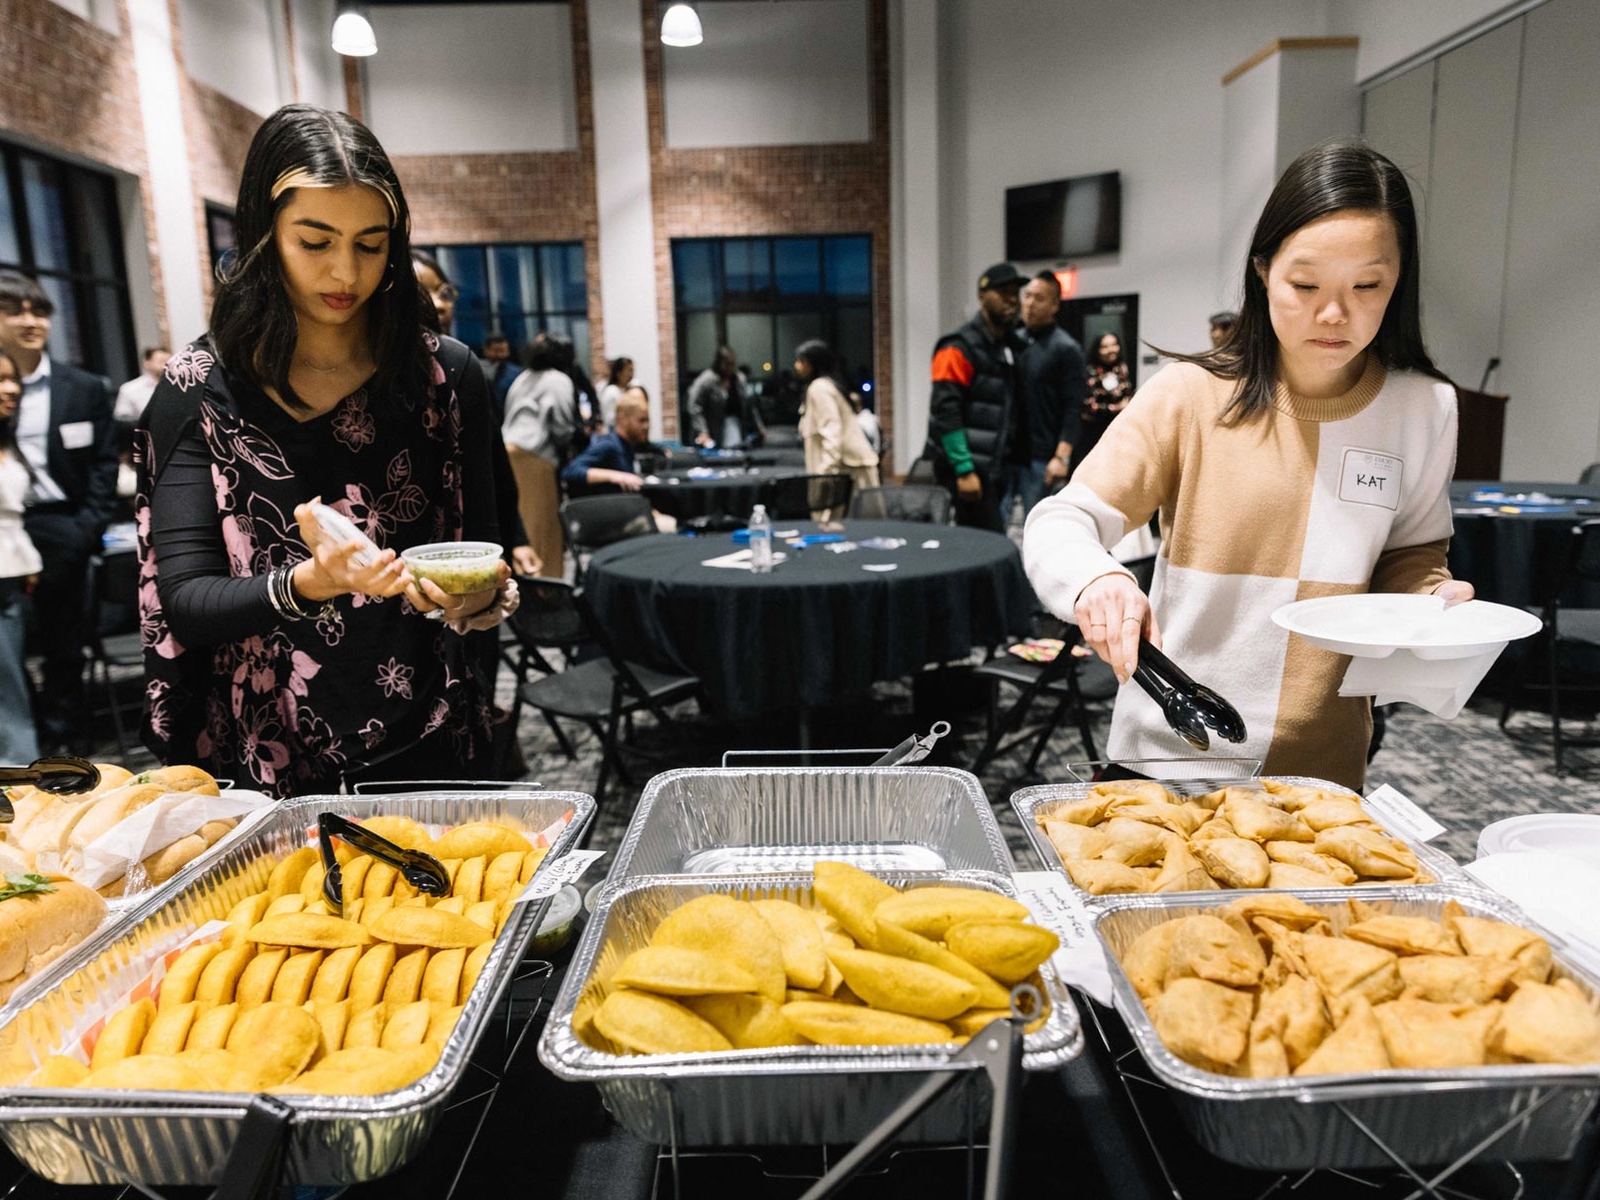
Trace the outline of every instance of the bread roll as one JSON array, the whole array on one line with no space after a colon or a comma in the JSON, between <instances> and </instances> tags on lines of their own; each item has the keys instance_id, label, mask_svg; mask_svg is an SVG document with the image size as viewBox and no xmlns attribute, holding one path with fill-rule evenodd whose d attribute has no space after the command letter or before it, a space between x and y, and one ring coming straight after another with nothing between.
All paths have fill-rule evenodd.
<instances>
[{"instance_id":1,"label":"bread roll","mask_svg":"<svg viewBox=\"0 0 1600 1200\"><path fill-rule=\"evenodd\" d=\"M27 893L0 902L0 1004L4 1003L27 979L96 930L106 914L105 902L93 891L67 879L51 879L53 891Z\"/></svg>"},{"instance_id":2,"label":"bread roll","mask_svg":"<svg viewBox=\"0 0 1600 1200\"><path fill-rule=\"evenodd\" d=\"M61 854L68 849L69 839L76 826L94 807L96 800L77 797L52 796L44 807L15 838L16 846L36 854L43 853Z\"/></svg>"},{"instance_id":3,"label":"bread roll","mask_svg":"<svg viewBox=\"0 0 1600 1200\"><path fill-rule=\"evenodd\" d=\"M68 846L80 850L88 846L123 820L168 793L168 789L157 783L129 784L115 789L92 801L88 812L76 823L67 839Z\"/></svg>"},{"instance_id":4,"label":"bread roll","mask_svg":"<svg viewBox=\"0 0 1600 1200\"><path fill-rule=\"evenodd\" d=\"M219 796L219 788L213 776L198 767L186 765L173 765L146 772L136 778L140 781L162 785L165 792L191 792Z\"/></svg>"},{"instance_id":5,"label":"bread roll","mask_svg":"<svg viewBox=\"0 0 1600 1200\"><path fill-rule=\"evenodd\" d=\"M207 822L195 833L182 838L145 859L142 864L151 885L164 883L200 854L218 841L238 823L232 818Z\"/></svg>"}]
</instances>

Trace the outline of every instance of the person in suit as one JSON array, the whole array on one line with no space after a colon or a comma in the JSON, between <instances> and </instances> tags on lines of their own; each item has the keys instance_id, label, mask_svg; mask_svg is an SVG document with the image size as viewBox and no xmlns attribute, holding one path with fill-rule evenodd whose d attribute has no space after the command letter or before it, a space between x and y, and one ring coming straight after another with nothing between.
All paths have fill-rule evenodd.
<instances>
[{"instance_id":1,"label":"person in suit","mask_svg":"<svg viewBox=\"0 0 1600 1200\"><path fill-rule=\"evenodd\" d=\"M23 380L16 426L17 443L34 477L26 498L25 527L43 562L34 597L36 643L45 660L38 712L41 740L47 747L67 743L79 723L82 705L83 646L88 608L85 595L90 557L97 552L116 502L118 459L110 382L104 378L51 359L47 349L54 306L38 282L16 271L0 271L0 347L14 360Z\"/></svg>"},{"instance_id":2,"label":"person in suit","mask_svg":"<svg viewBox=\"0 0 1600 1200\"><path fill-rule=\"evenodd\" d=\"M639 491L644 482L638 470L636 455L649 441L649 417L648 400L641 388L629 388L617 401L614 430L591 440L588 446L561 471L561 479L572 496Z\"/></svg>"}]
</instances>

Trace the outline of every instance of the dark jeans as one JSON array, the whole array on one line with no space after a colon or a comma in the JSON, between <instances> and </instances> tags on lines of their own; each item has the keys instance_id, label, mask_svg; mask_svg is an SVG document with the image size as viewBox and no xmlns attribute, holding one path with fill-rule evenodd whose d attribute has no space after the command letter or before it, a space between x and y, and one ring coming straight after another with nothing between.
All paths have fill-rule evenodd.
<instances>
[{"instance_id":1,"label":"dark jeans","mask_svg":"<svg viewBox=\"0 0 1600 1200\"><path fill-rule=\"evenodd\" d=\"M25 528L42 558L43 568L32 597L33 623L31 642L33 652L43 657L43 676L37 715L42 740L48 743L68 741L81 723L83 702L84 644L90 607L86 594L89 559L100 541L64 506L51 506L43 511L33 510L25 515Z\"/></svg>"}]
</instances>

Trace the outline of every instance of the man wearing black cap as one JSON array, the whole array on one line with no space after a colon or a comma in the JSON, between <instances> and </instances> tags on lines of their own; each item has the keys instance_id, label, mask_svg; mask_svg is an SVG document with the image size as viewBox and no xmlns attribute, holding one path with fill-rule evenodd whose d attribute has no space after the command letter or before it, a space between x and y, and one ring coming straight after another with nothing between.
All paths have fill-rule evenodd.
<instances>
[{"instance_id":1,"label":"man wearing black cap","mask_svg":"<svg viewBox=\"0 0 1600 1200\"><path fill-rule=\"evenodd\" d=\"M940 481L953 490L957 523L1005 532L1000 506L1000 474L1012 428L1016 352L1019 347L1014 329L1019 313L1019 293L1025 280L1009 262L990 266L978 279L979 311L972 320L937 342L933 356L928 448Z\"/></svg>"}]
</instances>

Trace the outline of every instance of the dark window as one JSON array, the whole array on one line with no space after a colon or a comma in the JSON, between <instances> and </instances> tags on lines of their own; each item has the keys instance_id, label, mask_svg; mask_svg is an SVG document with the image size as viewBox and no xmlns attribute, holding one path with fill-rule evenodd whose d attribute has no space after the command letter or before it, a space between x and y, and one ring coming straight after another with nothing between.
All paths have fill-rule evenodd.
<instances>
[{"instance_id":1,"label":"dark window","mask_svg":"<svg viewBox=\"0 0 1600 1200\"><path fill-rule=\"evenodd\" d=\"M37 278L55 306L50 345L51 356L121 381L132 377L138 370L115 184L111 176L0 141L0 267L16 269Z\"/></svg>"},{"instance_id":2,"label":"dark window","mask_svg":"<svg viewBox=\"0 0 1600 1200\"><path fill-rule=\"evenodd\" d=\"M574 341L577 362L588 370L591 360L588 320L588 292L584 246L579 242L419 246L434 255L459 293L450 334L479 351L488 332L504 334L511 344L513 356L519 359L527 343L540 331L565 334Z\"/></svg>"},{"instance_id":3,"label":"dark window","mask_svg":"<svg viewBox=\"0 0 1600 1200\"><path fill-rule=\"evenodd\" d=\"M871 237L863 235L673 239L672 251L679 376L680 429L687 429L686 398L693 379L711 364L718 345L731 346L770 423L791 424L797 420L801 391L792 371L793 351L808 338L825 339L838 355L840 375L855 388L874 380Z\"/></svg>"},{"instance_id":4,"label":"dark window","mask_svg":"<svg viewBox=\"0 0 1600 1200\"><path fill-rule=\"evenodd\" d=\"M224 264L232 261L237 249L236 223L233 211L208 200L205 204L209 260L214 277Z\"/></svg>"}]
</instances>

